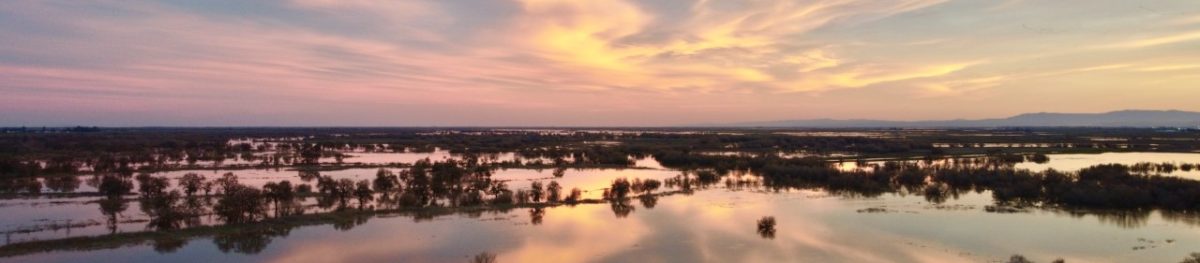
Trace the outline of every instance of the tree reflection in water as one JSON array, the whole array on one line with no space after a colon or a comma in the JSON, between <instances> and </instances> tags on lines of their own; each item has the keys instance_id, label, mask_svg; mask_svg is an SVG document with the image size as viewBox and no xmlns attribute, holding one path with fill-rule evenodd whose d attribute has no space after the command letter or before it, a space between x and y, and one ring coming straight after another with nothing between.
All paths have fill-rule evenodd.
<instances>
[{"instance_id":1,"label":"tree reflection in water","mask_svg":"<svg viewBox=\"0 0 1200 263\"><path fill-rule=\"evenodd\" d=\"M639 199L643 207L647 209L653 209L656 205L658 201L658 196L649 194L645 194L647 195L642 195Z\"/></svg>"},{"instance_id":2,"label":"tree reflection in water","mask_svg":"<svg viewBox=\"0 0 1200 263\"><path fill-rule=\"evenodd\" d=\"M622 198L620 199L614 199L609 201L612 210L614 214L617 218L625 218L635 210L635 207L631 203L629 198Z\"/></svg>"},{"instance_id":3,"label":"tree reflection in water","mask_svg":"<svg viewBox=\"0 0 1200 263\"><path fill-rule=\"evenodd\" d=\"M45 185L49 190L61 193L71 193L75 191L80 187L81 183L81 179L77 176L58 176L52 177L45 178Z\"/></svg>"},{"instance_id":4,"label":"tree reflection in water","mask_svg":"<svg viewBox=\"0 0 1200 263\"><path fill-rule=\"evenodd\" d=\"M732 191L755 190L768 192L792 189L813 189L848 197L873 197L888 193L915 194L936 205L958 197L960 193L990 191L997 205L1047 207L1073 216L1096 215L1104 222L1125 227L1144 226L1151 212L1160 211L1164 219L1196 223L1194 209L1184 202L1196 183L1167 178L1133 175L1125 166L1096 166L1074 174L1054 172L1035 173L994 165L961 166L957 165L888 163L870 170L838 171L826 163L803 159L770 161L744 170L689 170L666 180L615 179L605 191L603 200L583 199L581 189L575 188L565 195L559 193L564 188L556 181L534 183L533 189L511 190L504 182L491 179L495 167L482 166L476 159L436 161L423 160L395 172L381 168L373 180L335 179L313 170L302 172L316 182L318 192L309 184L292 185L289 181L270 182L259 188L241 184L235 174L228 174L217 180L180 180L179 190L168 190L171 181L147 175L138 176L140 190L135 200L148 217L147 230L164 231L210 225L223 252L256 253L274 237L283 236L296 224L287 223L295 218L313 219L343 231L364 224L373 214L403 212L417 221L428 220L451 211L478 218L484 212L503 213L512 209L529 208L530 224L539 225L544 222L548 206L607 203L616 218L626 218L636 210L634 198L646 209L653 209L664 194L690 194L697 189L707 189L721 183ZM104 198L97 202L107 221L108 233L116 233L132 189L131 175L109 174L96 177L93 181ZM1105 204L1112 195L1100 191L1095 185L1113 186L1135 198ZM155 237L154 244L159 251L172 251L183 245L180 241ZM759 222L758 233L766 239L774 236L774 220ZM75 183L54 181L55 188L64 189ZM1108 208L1104 204L1120 206L1103 213L1088 208ZM216 191L199 195L199 191L210 183ZM1142 191L1159 191L1162 195L1141 196ZM221 223L239 231L223 231ZM746 174L762 176L743 179ZM1156 199L1160 197L1174 197L1183 199ZM314 197L317 202L305 202Z\"/></svg>"},{"instance_id":5,"label":"tree reflection in water","mask_svg":"<svg viewBox=\"0 0 1200 263\"><path fill-rule=\"evenodd\" d=\"M188 242L187 238L176 237L168 235L163 236L153 240L152 245L155 251L161 253L165 254L174 252L186 245Z\"/></svg>"},{"instance_id":6,"label":"tree reflection in water","mask_svg":"<svg viewBox=\"0 0 1200 263\"><path fill-rule=\"evenodd\" d=\"M545 215L545 208L541 207L530 208L529 212L531 220L531 224L535 225L539 225L543 222L543 218Z\"/></svg>"},{"instance_id":7,"label":"tree reflection in water","mask_svg":"<svg viewBox=\"0 0 1200 263\"><path fill-rule=\"evenodd\" d=\"M474 263L495 263L496 261L496 255L488 252L482 252L473 257L471 262Z\"/></svg>"},{"instance_id":8,"label":"tree reflection in water","mask_svg":"<svg viewBox=\"0 0 1200 263\"><path fill-rule=\"evenodd\" d=\"M117 230L117 225L119 221L118 217L120 213L125 211L128 207L127 202L121 199L106 198L99 201L98 204L102 214L107 218L106 225L110 231L110 234L115 234Z\"/></svg>"},{"instance_id":9,"label":"tree reflection in water","mask_svg":"<svg viewBox=\"0 0 1200 263\"><path fill-rule=\"evenodd\" d=\"M290 232L292 228L288 226L272 224L268 224L259 227L242 229L235 231L222 231L213 237L213 241L219 250L226 253L232 252L246 254L255 254L260 252L266 248L274 237L286 237Z\"/></svg>"},{"instance_id":10,"label":"tree reflection in water","mask_svg":"<svg viewBox=\"0 0 1200 263\"><path fill-rule=\"evenodd\" d=\"M340 217L336 217L333 221L333 225L334 229L341 231L348 231L360 225L366 224L371 216L360 214L351 214L349 215Z\"/></svg>"}]
</instances>

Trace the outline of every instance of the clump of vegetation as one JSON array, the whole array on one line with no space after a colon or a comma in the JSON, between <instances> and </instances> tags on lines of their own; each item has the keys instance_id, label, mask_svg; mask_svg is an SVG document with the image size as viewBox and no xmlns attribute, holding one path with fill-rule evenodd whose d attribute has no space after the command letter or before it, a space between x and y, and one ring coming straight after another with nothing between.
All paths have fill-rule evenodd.
<instances>
[{"instance_id":1,"label":"clump of vegetation","mask_svg":"<svg viewBox=\"0 0 1200 263\"><path fill-rule=\"evenodd\" d=\"M775 237L776 229L776 219L772 216L765 216L757 221L757 231L762 238L772 239Z\"/></svg>"},{"instance_id":2,"label":"clump of vegetation","mask_svg":"<svg viewBox=\"0 0 1200 263\"><path fill-rule=\"evenodd\" d=\"M114 175L107 175L101 177L98 189L100 193L111 199L117 199L124 195L129 194L133 188L133 183L127 179L122 178Z\"/></svg>"},{"instance_id":3,"label":"clump of vegetation","mask_svg":"<svg viewBox=\"0 0 1200 263\"><path fill-rule=\"evenodd\" d=\"M248 223L257 221L266 217L265 211L267 211L266 195L261 190L251 187L235 183L235 184L225 186L222 195L213 209L216 214L225 221L229 223Z\"/></svg>"},{"instance_id":4,"label":"clump of vegetation","mask_svg":"<svg viewBox=\"0 0 1200 263\"><path fill-rule=\"evenodd\" d=\"M1180 262L1182 263L1200 263L1200 252L1196 252L1198 253L1192 253L1187 257Z\"/></svg>"},{"instance_id":5,"label":"clump of vegetation","mask_svg":"<svg viewBox=\"0 0 1200 263\"><path fill-rule=\"evenodd\" d=\"M139 192L143 198L155 198L160 197L166 193L165 191L170 187L169 180L162 177L155 177L144 173L139 175L135 178L138 182Z\"/></svg>"},{"instance_id":6,"label":"clump of vegetation","mask_svg":"<svg viewBox=\"0 0 1200 263\"><path fill-rule=\"evenodd\" d=\"M605 198L611 200L618 200L627 198L631 191L631 184L629 180L625 178L618 178L613 181L610 188L606 191Z\"/></svg>"},{"instance_id":7,"label":"clump of vegetation","mask_svg":"<svg viewBox=\"0 0 1200 263\"><path fill-rule=\"evenodd\" d=\"M1007 262L1008 263L1034 263L1025 257L1022 255L1012 255Z\"/></svg>"},{"instance_id":8,"label":"clump of vegetation","mask_svg":"<svg viewBox=\"0 0 1200 263\"><path fill-rule=\"evenodd\" d=\"M377 191L385 193L390 192L396 189L399 185L399 178L392 172L388 170L380 168L376 173L376 177L373 181L374 189Z\"/></svg>"},{"instance_id":9,"label":"clump of vegetation","mask_svg":"<svg viewBox=\"0 0 1200 263\"><path fill-rule=\"evenodd\" d=\"M205 178L196 173L185 173L179 180L179 184L183 189L185 194L189 197L195 195L198 191L202 189L205 183Z\"/></svg>"},{"instance_id":10,"label":"clump of vegetation","mask_svg":"<svg viewBox=\"0 0 1200 263\"><path fill-rule=\"evenodd\" d=\"M1034 154L1029 157L1029 161L1031 161L1038 164L1043 164L1047 163L1051 160L1050 159L1046 154L1042 153L1038 153Z\"/></svg>"},{"instance_id":11,"label":"clump of vegetation","mask_svg":"<svg viewBox=\"0 0 1200 263\"><path fill-rule=\"evenodd\" d=\"M579 202L581 200L582 196L582 191L578 188L572 188L571 192L565 197L564 201L569 204L575 204Z\"/></svg>"},{"instance_id":12,"label":"clump of vegetation","mask_svg":"<svg viewBox=\"0 0 1200 263\"><path fill-rule=\"evenodd\" d=\"M555 181L551 181L547 187L547 202L559 202L562 198L561 193L562 187L559 183Z\"/></svg>"},{"instance_id":13,"label":"clump of vegetation","mask_svg":"<svg viewBox=\"0 0 1200 263\"><path fill-rule=\"evenodd\" d=\"M1016 254L1011 256L1007 262L1008 263L1032 263L1034 262L1030 260L1023 256L1023 255ZM1055 263L1065 263L1064 259L1059 258L1051 262Z\"/></svg>"},{"instance_id":14,"label":"clump of vegetation","mask_svg":"<svg viewBox=\"0 0 1200 263\"><path fill-rule=\"evenodd\" d=\"M529 192L529 198L534 202L540 202L545 195L543 184L539 181L534 181L536 182L531 183L531 189Z\"/></svg>"},{"instance_id":15,"label":"clump of vegetation","mask_svg":"<svg viewBox=\"0 0 1200 263\"><path fill-rule=\"evenodd\" d=\"M356 183L354 189L353 194L358 201L360 208L365 206L367 201L374 201L374 195L375 191L371 187L371 182L367 180L361 180Z\"/></svg>"}]
</instances>

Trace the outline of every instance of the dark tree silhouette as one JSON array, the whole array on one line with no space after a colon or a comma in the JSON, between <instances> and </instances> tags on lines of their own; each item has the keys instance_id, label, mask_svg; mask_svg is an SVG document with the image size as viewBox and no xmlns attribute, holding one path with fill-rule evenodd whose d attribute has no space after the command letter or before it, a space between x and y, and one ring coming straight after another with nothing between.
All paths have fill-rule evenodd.
<instances>
[{"instance_id":1,"label":"dark tree silhouette","mask_svg":"<svg viewBox=\"0 0 1200 263\"><path fill-rule=\"evenodd\" d=\"M166 189L170 188L169 180L163 177L155 177L148 174L141 174L136 177L138 181L139 194L144 198L157 198L166 194Z\"/></svg>"},{"instance_id":2,"label":"dark tree silhouette","mask_svg":"<svg viewBox=\"0 0 1200 263\"><path fill-rule=\"evenodd\" d=\"M62 193L69 193L73 192L79 188L81 184L81 181L78 176L69 175L67 176L61 176L51 177L45 178L45 186L50 190Z\"/></svg>"},{"instance_id":3,"label":"dark tree silhouette","mask_svg":"<svg viewBox=\"0 0 1200 263\"><path fill-rule=\"evenodd\" d=\"M625 178L619 178L614 180L609 189L608 193L605 197L608 199L613 200L625 199L631 191L631 183Z\"/></svg>"},{"instance_id":4,"label":"dark tree silhouette","mask_svg":"<svg viewBox=\"0 0 1200 263\"><path fill-rule=\"evenodd\" d=\"M227 223L247 223L257 221L265 217L266 206L266 199L261 190L235 183L231 185L227 185L221 197L213 208L214 212Z\"/></svg>"},{"instance_id":5,"label":"dark tree silhouette","mask_svg":"<svg viewBox=\"0 0 1200 263\"><path fill-rule=\"evenodd\" d=\"M1010 263L1033 263L1033 262L1029 260L1022 255L1012 255L1007 262Z\"/></svg>"},{"instance_id":6,"label":"dark tree silhouette","mask_svg":"<svg viewBox=\"0 0 1200 263\"><path fill-rule=\"evenodd\" d=\"M383 169L379 169L373 182L374 190L381 193L388 193L396 189L399 184L399 180L397 176L389 170Z\"/></svg>"},{"instance_id":7,"label":"dark tree silhouette","mask_svg":"<svg viewBox=\"0 0 1200 263\"><path fill-rule=\"evenodd\" d=\"M565 202L569 204L575 204L579 202L582 197L582 191L578 188L572 188L571 192L564 199Z\"/></svg>"},{"instance_id":8,"label":"dark tree silhouette","mask_svg":"<svg viewBox=\"0 0 1200 263\"><path fill-rule=\"evenodd\" d=\"M766 216L757 221L757 232L764 238L768 239L772 239L775 237L776 229L776 221L774 217L770 216Z\"/></svg>"},{"instance_id":9,"label":"dark tree silhouette","mask_svg":"<svg viewBox=\"0 0 1200 263\"><path fill-rule=\"evenodd\" d=\"M547 202L559 202L561 199L561 192L562 188L560 184L555 181L551 181L548 185L546 190L547 194Z\"/></svg>"},{"instance_id":10,"label":"dark tree silhouette","mask_svg":"<svg viewBox=\"0 0 1200 263\"><path fill-rule=\"evenodd\" d=\"M540 202L545 195L543 184L539 181L536 181L531 184L531 189L529 192L529 197L532 202Z\"/></svg>"},{"instance_id":11,"label":"dark tree silhouette","mask_svg":"<svg viewBox=\"0 0 1200 263\"><path fill-rule=\"evenodd\" d=\"M106 224L110 231L110 233L116 233L117 229L117 225L119 222L118 218L120 213L125 211L128 207L127 202L119 198L107 198L99 200L99 207L103 215L105 215L107 219Z\"/></svg>"},{"instance_id":12,"label":"dark tree silhouette","mask_svg":"<svg viewBox=\"0 0 1200 263\"><path fill-rule=\"evenodd\" d=\"M356 198L359 202L359 207L361 208L365 206L368 201L374 200L374 192L371 188L371 182L367 180L362 180L357 182L353 193Z\"/></svg>"},{"instance_id":13,"label":"dark tree silhouette","mask_svg":"<svg viewBox=\"0 0 1200 263\"><path fill-rule=\"evenodd\" d=\"M117 199L124 195L129 194L133 188L133 183L127 179L112 175L106 175L101 178L98 188L101 194L105 195L110 199Z\"/></svg>"},{"instance_id":14,"label":"dark tree silhouette","mask_svg":"<svg viewBox=\"0 0 1200 263\"><path fill-rule=\"evenodd\" d=\"M1182 263L1200 263L1200 252L1196 252L1198 253L1192 253L1187 257L1180 262Z\"/></svg>"},{"instance_id":15,"label":"dark tree silhouette","mask_svg":"<svg viewBox=\"0 0 1200 263\"><path fill-rule=\"evenodd\" d=\"M205 179L200 175L196 173L185 173L179 180L179 185L184 191L185 195L192 196L202 189L205 183Z\"/></svg>"}]
</instances>

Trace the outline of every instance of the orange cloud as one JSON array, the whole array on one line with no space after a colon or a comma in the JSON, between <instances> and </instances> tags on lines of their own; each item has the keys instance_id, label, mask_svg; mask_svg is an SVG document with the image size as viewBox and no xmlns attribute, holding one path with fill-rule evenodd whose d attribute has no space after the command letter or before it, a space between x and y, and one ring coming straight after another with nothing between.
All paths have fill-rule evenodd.
<instances>
[{"instance_id":1,"label":"orange cloud","mask_svg":"<svg viewBox=\"0 0 1200 263\"><path fill-rule=\"evenodd\" d=\"M102 1L89 6L67 2L15 0L0 2L1 34L7 37L0 49L1 104L14 113L0 119L20 125L37 119L32 114L62 109L83 115L151 99L190 107L142 104L141 110L220 119L244 116L243 122L276 118L299 122L323 115L322 122L394 120L398 124L494 121L511 118L523 123L550 124L604 120L603 124L659 124L697 116L695 109L725 119L780 118L822 104L849 105L828 115L878 113L918 119L943 118L907 109L993 87L1041 87L1064 94L1102 90L1112 95L1125 88L1152 85L1175 93L1144 93L1158 97L1108 107L1147 108L1168 105L1199 110L1182 98L1200 96L1192 87L1198 55L1183 47L1200 40L1192 14L1149 16L1139 5L1156 10L1186 9L1189 2L1166 1L1149 4L1110 0L1097 0L1114 11L1103 16L1075 10L1074 4L1022 1L987 2L820 0L815 1L655 0L576 1L564 0L362 1L294 0L275 2L141 2ZM996 114L1019 109L992 102L993 107L972 114ZM998 100L1011 100L1024 88L994 90ZM1030 30L1012 21L1025 21L1054 30ZM1057 105L1063 109L1094 110L1080 103ZM863 97L863 93L908 96L893 98ZM627 117L638 111L663 113ZM340 109L346 112L329 113L320 109Z\"/></svg>"}]
</instances>

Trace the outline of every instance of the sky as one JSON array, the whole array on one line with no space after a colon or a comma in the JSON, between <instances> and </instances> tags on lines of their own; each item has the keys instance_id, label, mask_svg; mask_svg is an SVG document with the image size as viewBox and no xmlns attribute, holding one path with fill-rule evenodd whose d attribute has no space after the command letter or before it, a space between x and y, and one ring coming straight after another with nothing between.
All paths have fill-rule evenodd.
<instances>
[{"instance_id":1,"label":"sky","mask_svg":"<svg viewBox=\"0 0 1200 263\"><path fill-rule=\"evenodd\" d=\"M107 126L655 126L816 118L910 120L1005 117L1028 112L1099 112L1127 109L1171 109L1200 111L1200 1L1190 0L599 0L204 0L0 0L0 126L90 125Z\"/></svg>"}]
</instances>

